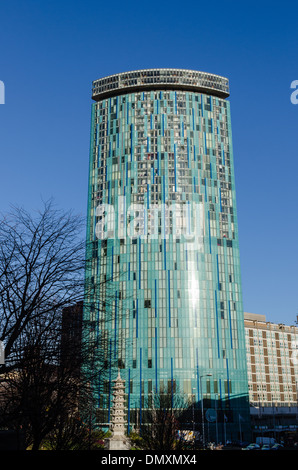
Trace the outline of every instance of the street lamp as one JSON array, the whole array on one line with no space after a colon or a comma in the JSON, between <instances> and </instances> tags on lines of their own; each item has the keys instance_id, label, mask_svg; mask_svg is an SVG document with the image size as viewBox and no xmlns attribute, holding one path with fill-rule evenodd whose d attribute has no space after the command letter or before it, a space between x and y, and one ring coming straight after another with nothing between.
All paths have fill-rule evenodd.
<instances>
[{"instance_id":1,"label":"street lamp","mask_svg":"<svg viewBox=\"0 0 298 470\"><path fill-rule=\"evenodd\" d=\"M193 434L194 436L195 429L195 425L194 410L195 394L194 392L195 388L192 388L192 410L193 426Z\"/></svg>"},{"instance_id":2,"label":"street lamp","mask_svg":"<svg viewBox=\"0 0 298 470\"><path fill-rule=\"evenodd\" d=\"M200 383L201 397L201 403L202 421L202 425L203 443L203 448L205 448L205 437L204 422L204 418L203 401L202 383L202 378L205 377L209 377L213 375L210 372L209 374L201 375L199 379L200 379Z\"/></svg>"},{"instance_id":3,"label":"street lamp","mask_svg":"<svg viewBox=\"0 0 298 470\"><path fill-rule=\"evenodd\" d=\"M193 445L195 449L195 418L194 409L195 395L194 390L195 392L195 388L192 388L192 415L193 427L192 425L193 431L193 435L192 437L193 441Z\"/></svg>"},{"instance_id":4,"label":"street lamp","mask_svg":"<svg viewBox=\"0 0 298 470\"><path fill-rule=\"evenodd\" d=\"M217 409L217 405L218 395L216 392L215 397L215 408L216 424L216 443L218 446L218 424Z\"/></svg>"},{"instance_id":5,"label":"street lamp","mask_svg":"<svg viewBox=\"0 0 298 470\"><path fill-rule=\"evenodd\" d=\"M215 393L215 404L216 422L216 442L218 446L218 440L219 442L218 435L218 401L220 398L220 397L219 393ZM223 373L219 373L218 376L221 378L223 375Z\"/></svg>"}]
</instances>

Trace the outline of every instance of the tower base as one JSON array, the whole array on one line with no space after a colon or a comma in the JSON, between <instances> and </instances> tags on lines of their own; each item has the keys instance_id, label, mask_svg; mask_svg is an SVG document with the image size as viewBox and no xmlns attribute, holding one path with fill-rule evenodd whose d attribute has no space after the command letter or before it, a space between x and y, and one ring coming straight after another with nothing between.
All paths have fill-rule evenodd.
<instances>
[{"instance_id":1,"label":"tower base","mask_svg":"<svg viewBox=\"0 0 298 470\"><path fill-rule=\"evenodd\" d=\"M130 448L130 443L128 439L126 439L123 435L122 439L119 435L119 439L118 437L114 437L105 439L104 446L106 450L129 450Z\"/></svg>"}]
</instances>

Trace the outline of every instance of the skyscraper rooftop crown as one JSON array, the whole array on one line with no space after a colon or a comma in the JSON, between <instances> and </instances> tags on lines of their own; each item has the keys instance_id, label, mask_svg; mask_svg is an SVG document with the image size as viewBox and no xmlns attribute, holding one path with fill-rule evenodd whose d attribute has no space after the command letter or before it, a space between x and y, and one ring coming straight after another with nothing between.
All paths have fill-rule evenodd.
<instances>
[{"instance_id":1,"label":"skyscraper rooftop crown","mask_svg":"<svg viewBox=\"0 0 298 470\"><path fill-rule=\"evenodd\" d=\"M99 101L105 98L121 94L156 89L162 89L183 90L204 93L224 98L229 97L229 83L227 78L221 76L203 72L191 70L167 68L168 69L148 69L126 72L113 75L93 81L92 97L95 101Z\"/></svg>"}]
</instances>

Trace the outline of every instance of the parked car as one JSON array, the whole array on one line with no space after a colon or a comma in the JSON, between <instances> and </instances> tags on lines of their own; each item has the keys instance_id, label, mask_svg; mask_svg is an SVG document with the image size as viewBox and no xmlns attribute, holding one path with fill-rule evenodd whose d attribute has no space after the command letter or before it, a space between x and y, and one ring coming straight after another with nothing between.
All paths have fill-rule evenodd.
<instances>
[{"instance_id":1,"label":"parked car","mask_svg":"<svg viewBox=\"0 0 298 470\"><path fill-rule=\"evenodd\" d=\"M271 450L279 450L283 448L283 445L281 444L275 443L277 444L274 444L271 448Z\"/></svg>"},{"instance_id":2,"label":"parked car","mask_svg":"<svg viewBox=\"0 0 298 470\"><path fill-rule=\"evenodd\" d=\"M243 450L259 450L260 448L260 446L259 445L255 443L252 443L242 449Z\"/></svg>"},{"instance_id":3,"label":"parked car","mask_svg":"<svg viewBox=\"0 0 298 470\"><path fill-rule=\"evenodd\" d=\"M270 450L271 449L270 446L271 445L265 444L261 447L261 450Z\"/></svg>"}]
</instances>

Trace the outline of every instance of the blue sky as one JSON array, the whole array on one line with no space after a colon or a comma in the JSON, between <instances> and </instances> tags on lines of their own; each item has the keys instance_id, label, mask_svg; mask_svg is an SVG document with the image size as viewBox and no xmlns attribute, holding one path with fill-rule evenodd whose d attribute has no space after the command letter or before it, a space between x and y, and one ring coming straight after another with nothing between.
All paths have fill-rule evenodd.
<instances>
[{"instance_id":1,"label":"blue sky","mask_svg":"<svg viewBox=\"0 0 298 470\"><path fill-rule=\"evenodd\" d=\"M41 199L54 198L59 208L86 214L92 80L111 74L140 68L167 67L194 69L226 76L230 79L233 139L244 307L245 311L265 314L268 321L293 324L298 313L297 282L297 244L298 106L291 103L291 82L298 79L298 39L297 26L298 4L294 1L275 2L269 1L169 1L119 1L107 2L91 0L81 1L71 0L1 0L0 5L0 79L5 85L5 104L0 106L0 149L1 163L0 186L0 211L6 212L12 204L24 205L29 211L41 207Z\"/></svg>"}]
</instances>

